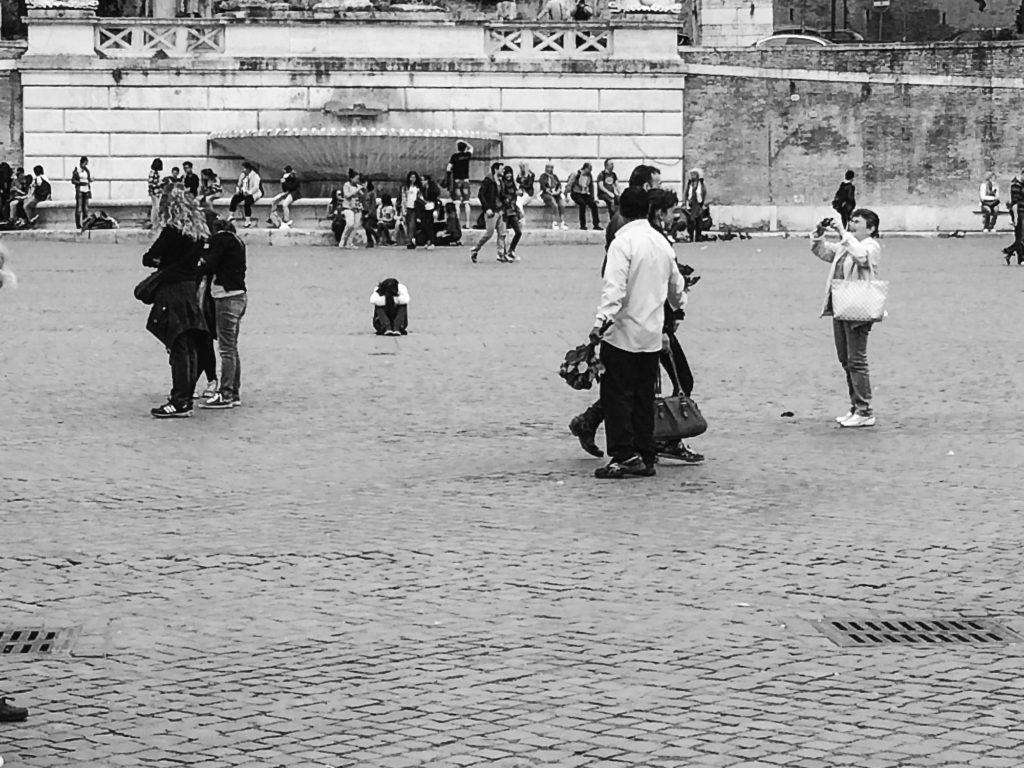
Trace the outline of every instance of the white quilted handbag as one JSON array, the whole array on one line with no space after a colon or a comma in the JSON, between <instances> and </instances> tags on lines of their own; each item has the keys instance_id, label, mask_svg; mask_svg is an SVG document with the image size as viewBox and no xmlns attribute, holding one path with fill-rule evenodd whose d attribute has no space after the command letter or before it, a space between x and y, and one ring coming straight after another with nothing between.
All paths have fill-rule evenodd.
<instances>
[{"instance_id":1,"label":"white quilted handbag","mask_svg":"<svg viewBox=\"0 0 1024 768\"><path fill-rule=\"evenodd\" d=\"M854 280L832 279L831 286L833 317L839 320L855 322L866 322L883 320L885 312L884 307L889 287L889 282L875 279L874 272L869 259L870 280Z\"/></svg>"}]
</instances>

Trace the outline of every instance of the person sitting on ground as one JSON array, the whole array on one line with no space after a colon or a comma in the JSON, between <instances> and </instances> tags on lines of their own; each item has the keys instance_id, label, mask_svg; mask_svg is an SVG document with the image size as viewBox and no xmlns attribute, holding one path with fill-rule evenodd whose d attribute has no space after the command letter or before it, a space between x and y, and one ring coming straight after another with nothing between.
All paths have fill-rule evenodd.
<instances>
[{"instance_id":1,"label":"person sitting on ground","mask_svg":"<svg viewBox=\"0 0 1024 768\"><path fill-rule=\"evenodd\" d=\"M340 246L343 234L347 225L345 215L345 209L344 193L342 189L336 189L333 194L327 208L326 214L326 218L331 221L331 228L336 244Z\"/></svg>"},{"instance_id":2,"label":"person sitting on ground","mask_svg":"<svg viewBox=\"0 0 1024 768\"><path fill-rule=\"evenodd\" d=\"M39 202L51 200L52 187L44 172L43 166L37 164L33 169L32 183L24 204L24 211L28 225L34 225L38 219L36 211Z\"/></svg>"},{"instance_id":3,"label":"person sitting on ground","mask_svg":"<svg viewBox=\"0 0 1024 768\"><path fill-rule=\"evenodd\" d=\"M436 242L437 245L454 246L461 246L462 229L457 207L455 202L449 202L444 205L445 218L446 217L444 230L437 235Z\"/></svg>"},{"instance_id":4,"label":"person sitting on ground","mask_svg":"<svg viewBox=\"0 0 1024 768\"><path fill-rule=\"evenodd\" d=\"M290 165L286 165L280 182L281 192L272 199L269 219L271 224L292 226L292 220L289 206L301 197L299 179ZM279 220L275 222L278 206L281 207L282 214Z\"/></svg>"},{"instance_id":5,"label":"person sitting on ground","mask_svg":"<svg viewBox=\"0 0 1024 768\"><path fill-rule=\"evenodd\" d=\"M117 229L119 225L117 221L108 215L105 210L101 210L97 213L90 214L84 221L82 227L83 231L92 230L104 230Z\"/></svg>"},{"instance_id":6,"label":"person sitting on ground","mask_svg":"<svg viewBox=\"0 0 1024 768\"><path fill-rule=\"evenodd\" d=\"M395 233L397 221L397 210L390 194L386 193L382 193L378 210L378 216L377 233L379 242L388 245L394 245L396 242Z\"/></svg>"},{"instance_id":7,"label":"person sitting on ground","mask_svg":"<svg viewBox=\"0 0 1024 768\"><path fill-rule=\"evenodd\" d=\"M394 336L407 334L409 294L408 289L395 278L387 278L378 285L371 295L371 303L374 307L374 313L372 323L376 335L385 335Z\"/></svg>"}]
</instances>

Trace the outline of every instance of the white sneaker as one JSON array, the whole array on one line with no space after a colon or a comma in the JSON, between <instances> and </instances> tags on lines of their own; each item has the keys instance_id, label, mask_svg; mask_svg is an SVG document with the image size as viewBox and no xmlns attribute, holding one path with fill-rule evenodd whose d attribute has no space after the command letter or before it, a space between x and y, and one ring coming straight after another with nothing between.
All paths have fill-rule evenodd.
<instances>
[{"instance_id":1,"label":"white sneaker","mask_svg":"<svg viewBox=\"0 0 1024 768\"><path fill-rule=\"evenodd\" d=\"M850 411L841 415L835 417L835 421L840 424L855 414L855 410L851 409Z\"/></svg>"},{"instance_id":2,"label":"white sneaker","mask_svg":"<svg viewBox=\"0 0 1024 768\"><path fill-rule=\"evenodd\" d=\"M561 229L563 230L567 230L569 229L568 225L564 222L562 222L560 226Z\"/></svg>"},{"instance_id":3,"label":"white sneaker","mask_svg":"<svg viewBox=\"0 0 1024 768\"><path fill-rule=\"evenodd\" d=\"M208 382L206 387L202 393L201 397L205 399L211 398L219 394L219 386L218 381L215 379Z\"/></svg>"},{"instance_id":4,"label":"white sneaker","mask_svg":"<svg viewBox=\"0 0 1024 768\"><path fill-rule=\"evenodd\" d=\"M840 426L844 428L851 428L870 427L875 425L876 421L875 416L866 416L854 413L840 423Z\"/></svg>"},{"instance_id":5,"label":"white sneaker","mask_svg":"<svg viewBox=\"0 0 1024 768\"><path fill-rule=\"evenodd\" d=\"M560 228L558 223L557 222L553 222L552 225L552 230L559 230Z\"/></svg>"}]
</instances>

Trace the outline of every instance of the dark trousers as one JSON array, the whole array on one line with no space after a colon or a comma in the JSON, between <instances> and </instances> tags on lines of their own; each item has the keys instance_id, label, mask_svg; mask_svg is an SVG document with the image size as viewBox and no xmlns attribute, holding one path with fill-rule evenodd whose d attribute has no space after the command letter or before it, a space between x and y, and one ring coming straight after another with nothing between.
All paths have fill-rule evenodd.
<instances>
[{"instance_id":1,"label":"dark trousers","mask_svg":"<svg viewBox=\"0 0 1024 768\"><path fill-rule=\"evenodd\" d=\"M375 218L364 216L361 223L366 237L367 247L374 247L378 239L378 234L377 221Z\"/></svg>"},{"instance_id":2,"label":"dark trousers","mask_svg":"<svg viewBox=\"0 0 1024 768\"><path fill-rule=\"evenodd\" d=\"M76 228L81 229L84 221L88 216L90 194L81 192L76 190L76 197L75 218Z\"/></svg>"},{"instance_id":3,"label":"dark trousers","mask_svg":"<svg viewBox=\"0 0 1024 768\"><path fill-rule=\"evenodd\" d=\"M342 217L337 217L332 220L331 229L335 239L336 244L340 243L346 224Z\"/></svg>"},{"instance_id":4,"label":"dark trousers","mask_svg":"<svg viewBox=\"0 0 1024 768\"><path fill-rule=\"evenodd\" d=\"M594 227L599 227L599 211L595 200L593 196L579 193L571 193L571 199L577 204L579 212L580 229L586 229L586 212L589 208L591 212Z\"/></svg>"},{"instance_id":5,"label":"dark trousers","mask_svg":"<svg viewBox=\"0 0 1024 768\"><path fill-rule=\"evenodd\" d=\"M838 359L846 374L851 407L859 414L865 416L872 416L871 400L872 396L867 355L867 342L872 323L857 323L833 319L834 338Z\"/></svg>"},{"instance_id":6,"label":"dark trousers","mask_svg":"<svg viewBox=\"0 0 1024 768\"><path fill-rule=\"evenodd\" d=\"M624 461L637 454L649 465L654 463L656 452L654 438L654 403L656 379L658 375L659 352L630 352L619 349L608 343L601 343L600 359L605 368L600 385L600 395L605 417L607 449L612 461Z\"/></svg>"},{"instance_id":7,"label":"dark trousers","mask_svg":"<svg viewBox=\"0 0 1024 768\"><path fill-rule=\"evenodd\" d=\"M214 348L213 337L208 334L203 334L203 337L197 341L197 349L198 373L204 375L207 381L215 381L217 377L216 353Z\"/></svg>"},{"instance_id":8,"label":"dark trousers","mask_svg":"<svg viewBox=\"0 0 1024 768\"><path fill-rule=\"evenodd\" d=\"M507 251L510 255L515 253L515 250L521 239L522 235L522 229L519 217L516 215L507 215L506 222L507 229L514 232L513 238L508 246Z\"/></svg>"},{"instance_id":9,"label":"dark trousers","mask_svg":"<svg viewBox=\"0 0 1024 768\"><path fill-rule=\"evenodd\" d=\"M702 228L703 209L699 206L689 210L686 227L691 242L699 242L702 238Z\"/></svg>"},{"instance_id":10,"label":"dark trousers","mask_svg":"<svg viewBox=\"0 0 1024 768\"><path fill-rule=\"evenodd\" d=\"M191 407L193 402L193 395L200 371L198 349L208 335L201 331L189 330L179 334L172 344L169 359L172 377L172 387L170 399L173 404L179 407Z\"/></svg>"},{"instance_id":11,"label":"dark trousers","mask_svg":"<svg viewBox=\"0 0 1024 768\"><path fill-rule=\"evenodd\" d=\"M395 304L390 313L387 306L375 306L372 324L377 335L382 335L388 331L396 331L403 334L407 331L408 321L408 314L407 305L399 305Z\"/></svg>"},{"instance_id":12,"label":"dark trousers","mask_svg":"<svg viewBox=\"0 0 1024 768\"><path fill-rule=\"evenodd\" d=\"M997 202L988 203L982 202L981 207L983 218L983 229L987 230L991 230L997 225L998 215L997 211L999 203Z\"/></svg>"},{"instance_id":13,"label":"dark trousers","mask_svg":"<svg viewBox=\"0 0 1024 768\"><path fill-rule=\"evenodd\" d=\"M239 203L243 203L243 211L246 218L251 218L252 214L252 206L255 202L253 196L249 195L244 195L240 193L236 193L230 200L229 208L230 212L234 213L238 207Z\"/></svg>"},{"instance_id":14,"label":"dark trousers","mask_svg":"<svg viewBox=\"0 0 1024 768\"><path fill-rule=\"evenodd\" d=\"M1024 214L1024 206L1018 206L1015 212L1014 229L1014 244L1018 259L1018 264L1024 253Z\"/></svg>"},{"instance_id":15,"label":"dark trousers","mask_svg":"<svg viewBox=\"0 0 1024 768\"><path fill-rule=\"evenodd\" d=\"M694 384L692 372L684 352L675 334L670 334L670 352L661 352L659 356L661 364L664 368L673 386L673 392L679 390L688 397L691 395ZM591 431L596 431L604 421L605 415L602 402L599 398L587 408L581 415L586 428ZM673 358L675 363L675 373L672 367Z\"/></svg>"}]
</instances>

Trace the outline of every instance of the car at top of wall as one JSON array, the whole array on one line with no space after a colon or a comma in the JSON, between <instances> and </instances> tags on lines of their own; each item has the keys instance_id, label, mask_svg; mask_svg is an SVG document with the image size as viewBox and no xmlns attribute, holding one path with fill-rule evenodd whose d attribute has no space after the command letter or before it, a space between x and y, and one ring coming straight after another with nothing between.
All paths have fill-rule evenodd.
<instances>
[{"instance_id":1,"label":"car at top of wall","mask_svg":"<svg viewBox=\"0 0 1024 768\"><path fill-rule=\"evenodd\" d=\"M822 30L806 28L793 27L776 29L774 34L795 34L815 36L832 42L838 44L853 44L865 42L864 36L857 32L850 29Z\"/></svg>"},{"instance_id":2,"label":"car at top of wall","mask_svg":"<svg viewBox=\"0 0 1024 768\"><path fill-rule=\"evenodd\" d=\"M950 42L983 42L1006 41L1016 40L1020 38L1015 29L1007 27L998 27L994 28L973 28L960 31L946 38L945 41Z\"/></svg>"},{"instance_id":3,"label":"car at top of wall","mask_svg":"<svg viewBox=\"0 0 1024 768\"><path fill-rule=\"evenodd\" d=\"M777 33L759 40L752 44L755 47L775 47L798 46L828 46L833 44L828 40L818 36L805 34Z\"/></svg>"}]
</instances>

